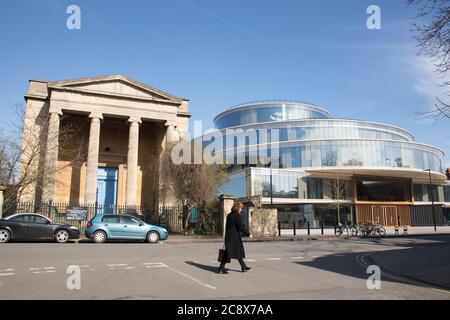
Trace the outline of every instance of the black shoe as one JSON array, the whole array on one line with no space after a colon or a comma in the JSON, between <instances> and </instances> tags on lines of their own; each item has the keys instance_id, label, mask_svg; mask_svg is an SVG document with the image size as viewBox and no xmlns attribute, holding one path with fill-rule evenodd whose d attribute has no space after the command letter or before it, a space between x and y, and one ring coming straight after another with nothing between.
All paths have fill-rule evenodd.
<instances>
[{"instance_id":1,"label":"black shoe","mask_svg":"<svg viewBox=\"0 0 450 320\"><path fill-rule=\"evenodd\" d=\"M217 273L222 274L228 274L228 271L227 270L223 268L219 268L217 272Z\"/></svg>"},{"instance_id":2,"label":"black shoe","mask_svg":"<svg viewBox=\"0 0 450 320\"><path fill-rule=\"evenodd\" d=\"M252 268L250 267L246 266L241 269L242 272L246 272L250 270Z\"/></svg>"}]
</instances>

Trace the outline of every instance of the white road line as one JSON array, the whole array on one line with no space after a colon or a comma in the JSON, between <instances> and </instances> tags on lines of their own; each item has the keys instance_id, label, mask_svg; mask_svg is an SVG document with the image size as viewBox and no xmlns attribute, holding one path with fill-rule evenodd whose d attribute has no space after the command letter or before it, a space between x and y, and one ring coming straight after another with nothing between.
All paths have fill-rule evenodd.
<instances>
[{"instance_id":1,"label":"white road line","mask_svg":"<svg viewBox=\"0 0 450 320\"><path fill-rule=\"evenodd\" d=\"M291 259L295 260L300 259L304 259L304 257L302 256L300 257L291 257Z\"/></svg>"},{"instance_id":2,"label":"white road line","mask_svg":"<svg viewBox=\"0 0 450 320\"><path fill-rule=\"evenodd\" d=\"M125 269L126 270L131 269L135 269L135 267L129 266L130 267L120 268L121 269Z\"/></svg>"},{"instance_id":3,"label":"white road line","mask_svg":"<svg viewBox=\"0 0 450 320\"><path fill-rule=\"evenodd\" d=\"M9 276L14 275L14 273L0 273L0 276Z\"/></svg>"},{"instance_id":4,"label":"white road line","mask_svg":"<svg viewBox=\"0 0 450 320\"><path fill-rule=\"evenodd\" d=\"M186 274L171 267L165 264L162 264L164 267L176 273L193 281L198 284L210 289L216 290L217 288L211 285L204 283L198 279L195 278Z\"/></svg>"},{"instance_id":5,"label":"white road line","mask_svg":"<svg viewBox=\"0 0 450 320\"><path fill-rule=\"evenodd\" d=\"M0 272L7 272L14 271L14 269L3 269L5 270L0 270Z\"/></svg>"},{"instance_id":6,"label":"white road line","mask_svg":"<svg viewBox=\"0 0 450 320\"><path fill-rule=\"evenodd\" d=\"M246 260L249 262L255 262L258 260L248 259Z\"/></svg>"},{"instance_id":7,"label":"white road line","mask_svg":"<svg viewBox=\"0 0 450 320\"><path fill-rule=\"evenodd\" d=\"M47 270L51 270L56 268L54 267L45 267L42 269Z\"/></svg>"},{"instance_id":8,"label":"white road line","mask_svg":"<svg viewBox=\"0 0 450 320\"><path fill-rule=\"evenodd\" d=\"M142 265L145 265L143 266L148 265L161 265L161 263L157 262L149 262L147 263L142 263Z\"/></svg>"},{"instance_id":9,"label":"white road line","mask_svg":"<svg viewBox=\"0 0 450 320\"><path fill-rule=\"evenodd\" d=\"M53 273L57 271L55 270L48 270L44 272L48 273Z\"/></svg>"},{"instance_id":10,"label":"white road line","mask_svg":"<svg viewBox=\"0 0 450 320\"><path fill-rule=\"evenodd\" d=\"M166 266L160 265L148 265L144 267L151 269L149 268L163 268Z\"/></svg>"},{"instance_id":11,"label":"white road line","mask_svg":"<svg viewBox=\"0 0 450 320\"><path fill-rule=\"evenodd\" d=\"M121 267L126 266L129 264L107 264L107 267Z\"/></svg>"},{"instance_id":12,"label":"white road line","mask_svg":"<svg viewBox=\"0 0 450 320\"><path fill-rule=\"evenodd\" d=\"M264 260L268 261L278 261L283 259L281 258L269 258Z\"/></svg>"}]
</instances>

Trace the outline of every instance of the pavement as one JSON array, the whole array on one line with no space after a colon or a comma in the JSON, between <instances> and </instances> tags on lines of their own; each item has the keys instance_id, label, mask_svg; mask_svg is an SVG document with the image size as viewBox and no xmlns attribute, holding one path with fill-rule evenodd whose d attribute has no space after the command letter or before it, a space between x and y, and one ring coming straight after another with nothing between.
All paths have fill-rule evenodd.
<instances>
[{"instance_id":1,"label":"pavement","mask_svg":"<svg viewBox=\"0 0 450 320\"><path fill-rule=\"evenodd\" d=\"M439 236L395 237L380 239L321 239L317 240L246 242L247 262L252 268L248 273L240 272L239 264L235 261L228 265L229 274L216 274L219 242L164 242L160 244L117 242L98 244L87 242L74 242L65 244L47 243L9 243L0 246L0 299L173 299L177 300L216 299L352 299L439 299L450 300L450 290L446 289L450 276L448 271L450 246L450 235ZM377 264L381 269L381 290L369 289L367 285L367 266ZM79 279L80 289L75 285Z\"/></svg>"}]
</instances>

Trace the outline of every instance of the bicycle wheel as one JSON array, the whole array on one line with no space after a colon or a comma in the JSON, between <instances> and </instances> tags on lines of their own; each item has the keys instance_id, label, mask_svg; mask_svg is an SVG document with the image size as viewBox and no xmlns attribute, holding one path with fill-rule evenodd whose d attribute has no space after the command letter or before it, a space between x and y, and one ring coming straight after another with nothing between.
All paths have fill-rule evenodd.
<instances>
[{"instance_id":1,"label":"bicycle wheel","mask_svg":"<svg viewBox=\"0 0 450 320\"><path fill-rule=\"evenodd\" d=\"M379 227L378 230L378 235L382 237L384 237L386 234L386 229L383 227Z\"/></svg>"}]
</instances>

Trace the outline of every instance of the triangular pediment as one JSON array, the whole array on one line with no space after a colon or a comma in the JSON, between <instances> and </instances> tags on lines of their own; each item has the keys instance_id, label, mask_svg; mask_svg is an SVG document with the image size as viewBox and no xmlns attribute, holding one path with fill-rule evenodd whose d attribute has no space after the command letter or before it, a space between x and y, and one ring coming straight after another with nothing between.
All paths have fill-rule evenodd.
<instances>
[{"instance_id":1,"label":"triangular pediment","mask_svg":"<svg viewBox=\"0 0 450 320\"><path fill-rule=\"evenodd\" d=\"M58 81L49 83L49 86L96 93L138 98L160 100L166 100L172 102L181 102L183 99L177 97L129 78L122 75L112 75L110 76L106 76Z\"/></svg>"}]
</instances>

